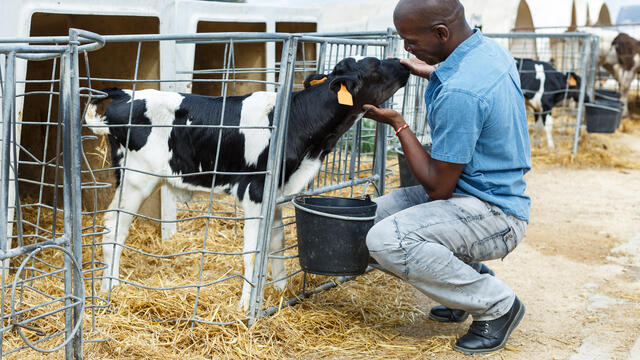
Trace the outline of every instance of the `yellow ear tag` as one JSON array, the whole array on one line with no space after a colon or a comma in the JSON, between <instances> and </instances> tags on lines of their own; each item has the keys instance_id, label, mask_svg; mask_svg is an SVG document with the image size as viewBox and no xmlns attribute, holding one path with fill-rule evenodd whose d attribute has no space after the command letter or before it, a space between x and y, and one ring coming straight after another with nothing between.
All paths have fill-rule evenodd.
<instances>
[{"instance_id":1,"label":"yellow ear tag","mask_svg":"<svg viewBox=\"0 0 640 360\"><path fill-rule=\"evenodd\" d=\"M327 77L323 77L323 78L318 80L314 80L310 81L310 85L312 86L323 83L324 82L327 80Z\"/></svg>"},{"instance_id":2,"label":"yellow ear tag","mask_svg":"<svg viewBox=\"0 0 640 360\"><path fill-rule=\"evenodd\" d=\"M352 96L347 89L344 84L345 83L342 83L340 89L337 94L338 99L338 103L344 105L353 106L353 100Z\"/></svg>"},{"instance_id":3,"label":"yellow ear tag","mask_svg":"<svg viewBox=\"0 0 640 360\"><path fill-rule=\"evenodd\" d=\"M569 86L577 86L577 82L574 76L570 75L569 78Z\"/></svg>"}]
</instances>

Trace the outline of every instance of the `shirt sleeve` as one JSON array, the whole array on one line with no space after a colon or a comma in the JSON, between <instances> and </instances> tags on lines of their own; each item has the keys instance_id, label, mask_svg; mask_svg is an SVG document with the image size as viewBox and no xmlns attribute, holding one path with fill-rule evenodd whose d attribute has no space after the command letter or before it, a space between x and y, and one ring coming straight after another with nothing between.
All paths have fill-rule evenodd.
<instances>
[{"instance_id":1,"label":"shirt sleeve","mask_svg":"<svg viewBox=\"0 0 640 360\"><path fill-rule=\"evenodd\" d=\"M430 115L433 126L431 130L432 144L431 157L437 160L465 165L471 161L477 141L482 131L485 116L486 104L482 99L473 94L459 90L447 90L439 94L434 101Z\"/></svg>"}]
</instances>

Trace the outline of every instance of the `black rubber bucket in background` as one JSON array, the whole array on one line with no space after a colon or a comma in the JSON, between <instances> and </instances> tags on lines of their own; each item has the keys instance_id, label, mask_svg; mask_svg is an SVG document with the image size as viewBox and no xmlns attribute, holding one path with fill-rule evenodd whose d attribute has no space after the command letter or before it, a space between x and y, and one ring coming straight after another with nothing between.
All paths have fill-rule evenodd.
<instances>
[{"instance_id":1,"label":"black rubber bucket in background","mask_svg":"<svg viewBox=\"0 0 640 360\"><path fill-rule=\"evenodd\" d=\"M364 273L367 267L369 259L369 254L366 244L366 234L373 225L377 206L368 196L364 199L352 198L299 196L293 199L296 217L299 260L302 270L309 273L334 276L357 275Z\"/></svg>"},{"instance_id":2,"label":"black rubber bucket in background","mask_svg":"<svg viewBox=\"0 0 640 360\"><path fill-rule=\"evenodd\" d=\"M400 177L400 187L406 187L415 186L420 184L415 178L412 173L409 167L405 157L401 146L397 146L394 150L397 154L398 162ZM422 146L429 155L431 152L431 144L426 144Z\"/></svg>"},{"instance_id":3,"label":"black rubber bucket in background","mask_svg":"<svg viewBox=\"0 0 640 360\"><path fill-rule=\"evenodd\" d=\"M596 103L585 103L586 112L585 115L586 128L589 133L614 133L618 127L621 121L623 104L619 101L611 100L596 100Z\"/></svg>"},{"instance_id":4,"label":"black rubber bucket in background","mask_svg":"<svg viewBox=\"0 0 640 360\"><path fill-rule=\"evenodd\" d=\"M621 100L621 93L613 90L601 89L596 89L595 92L595 98L596 102L600 100L617 101Z\"/></svg>"}]
</instances>

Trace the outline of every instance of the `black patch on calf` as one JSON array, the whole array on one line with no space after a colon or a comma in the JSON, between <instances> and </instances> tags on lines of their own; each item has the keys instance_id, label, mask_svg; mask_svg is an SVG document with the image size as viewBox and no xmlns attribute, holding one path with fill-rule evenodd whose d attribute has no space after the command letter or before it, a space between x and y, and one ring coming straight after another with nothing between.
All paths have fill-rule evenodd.
<instances>
[{"instance_id":1,"label":"black patch on calf","mask_svg":"<svg viewBox=\"0 0 640 360\"><path fill-rule=\"evenodd\" d=\"M128 149L136 151L141 149L146 143L151 130L151 121L144 115L147 110L145 100L133 100L133 106L130 101L131 97L119 88L109 88L101 90L108 94L113 100L106 108L104 114L106 123L110 125L122 125L120 126L110 126L109 131L111 135L122 145L127 145ZM131 113L131 124L137 126L129 126L129 116ZM100 99L94 103L104 100Z\"/></svg>"},{"instance_id":2,"label":"black patch on calf","mask_svg":"<svg viewBox=\"0 0 640 360\"><path fill-rule=\"evenodd\" d=\"M182 177L185 183L207 188L211 188L214 174L196 174L201 172L210 172L215 170L219 172L242 172L265 171L268 154L267 148L260 155L256 166L246 164L244 157L245 149L245 136L236 128L226 128L202 127L202 125L220 125L223 103L223 97L210 97L188 94L181 94L185 97L175 113L174 125L185 125L189 123L188 127L176 127L171 131L168 141L169 150L173 153L169 163L170 167L175 174L195 174ZM247 187L251 183L257 183L249 189L250 199L255 202L262 202L262 187L258 185L264 183L264 175L216 174L214 186L238 185L237 193L239 200L242 200ZM224 106L225 110L223 124L227 126L235 126L239 125L243 101L249 96L227 97ZM219 138L221 133L220 156L218 160L216 154ZM272 123L272 112L269 116L270 124Z\"/></svg>"},{"instance_id":3,"label":"black patch on calf","mask_svg":"<svg viewBox=\"0 0 640 360\"><path fill-rule=\"evenodd\" d=\"M120 145L117 139L109 133L108 138L111 153L111 157L112 167L114 167L115 175L116 188L120 186L121 181L120 176L121 178L121 172L120 168L121 164L120 162L124 155L119 152Z\"/></svg>"}]
</instances>

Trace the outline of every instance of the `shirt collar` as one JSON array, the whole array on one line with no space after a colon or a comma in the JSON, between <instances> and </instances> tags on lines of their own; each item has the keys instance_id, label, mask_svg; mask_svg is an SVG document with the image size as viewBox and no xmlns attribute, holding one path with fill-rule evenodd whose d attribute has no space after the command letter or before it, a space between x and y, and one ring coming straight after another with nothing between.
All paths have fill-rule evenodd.
<instances>
[{"instance_id":1,"label":"shirt collar","mask_svg":"<svg viewBox=\"0 0 640 360\"><path fill-rule=\"evenodd\" d=\"M456 48L437 68L434 73L441 82L443 82L450 77L457 71L458 65L463 58L473 49L481 43L483 39L483 35L478 28L473 29L473 34L460 44Z\"/></svg>"}]
</instances>

